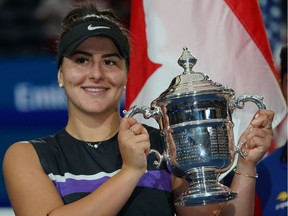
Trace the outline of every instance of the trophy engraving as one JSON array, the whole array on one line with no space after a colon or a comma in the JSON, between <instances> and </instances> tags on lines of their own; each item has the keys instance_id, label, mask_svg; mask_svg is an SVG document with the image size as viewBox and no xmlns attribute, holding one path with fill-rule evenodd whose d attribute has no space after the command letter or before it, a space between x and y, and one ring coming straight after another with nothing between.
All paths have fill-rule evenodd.
<instances>
[{"instance_id":1,"label":"trophy engraving","mask_svg":"<svg viewBox=\"0 0 288 216\"><path fill-rule=\"evenodd\" d=\"M175 204L183 206L203 205L227 201L235 198L238 194L219 182L218 178L220 174L225 172L231 168L237 153L244 157L246 152L241 152L242 143L234 145L233 127L232 114L235 109L243 109L246 102L252 102L256 104L259 109L266 109L263 102L263 98L256 95L245 95L235 98L234 90L212 81L208 76L202 73L193 71L193 66L196 64L197 60L185 46L183 52L177 63L184 68L184 72L173 79L168 88L159 97L152 101L150 107L142 106L134 106L129 110L124 112L127 117L132 117L136 114L140 113L147 119L154 118L159 125L161 134L164 135L165 147L163 155L153 149L149 153L155 153L158 159L155 163L158 167L164 161L170 164L174 175L178 177L183 178L189 182L189 188L175 200Z\"/></svg>"}]
</instances>

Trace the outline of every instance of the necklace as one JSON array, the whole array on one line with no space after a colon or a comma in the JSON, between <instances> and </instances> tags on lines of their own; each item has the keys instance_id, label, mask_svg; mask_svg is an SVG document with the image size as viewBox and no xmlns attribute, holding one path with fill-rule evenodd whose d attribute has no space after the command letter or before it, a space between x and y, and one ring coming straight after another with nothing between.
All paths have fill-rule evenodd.
<instances>
[{"instance_id":1,"label":"necklace","mask_svg":"<svg viewBox=\"0 0 288 216\"><path fill-rule=\"evenodd\" d=\"M101 141L97 143L91 144L93 143L89 142L84 141L88 146L96 149L99 147L102 142L103 141Z\"/></svg>"},{"instance_id":2,"label":"necklace","mask_svg":"<svg viewBox=\"0 0 288 216\"><path fill-rule=\"evenodd\" d=\"M92 145L92 142L83 141L88 145L88 146L93 148L95 149L99 149L97 148L101 145L102 141L104 141L111 137L113 137L116 133L117 130L118 132L119 127L120 126L116 127L116 128L111 134L107 134L109 135L101 141L97 143L93 143Z\"/></svg>"},{"instance_id":3,"label":"necklace","mask_svg":"<svg viewBox=\"0 0 288 216\"><path fill-rule=\"evenodd\" d=\"M99 149L98 148L101 144L102 142L112 137L116 134L116 130L117 132L119 128L119 125L113 132L108 134L109 135L102 140L102 141L95 143L94 142L82 141L85 143L90 147L91 147L95 149ZM77 134L79 133L75 133L75 132L72 128L71 126L70 128L74 133L75 134L81 139L79 135Z\"/></svg>"}]
</instances>

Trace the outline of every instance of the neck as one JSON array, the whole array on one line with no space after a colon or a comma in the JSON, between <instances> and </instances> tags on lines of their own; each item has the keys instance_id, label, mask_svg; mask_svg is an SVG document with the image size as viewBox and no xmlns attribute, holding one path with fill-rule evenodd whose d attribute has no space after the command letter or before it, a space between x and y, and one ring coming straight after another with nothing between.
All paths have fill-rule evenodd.
<instances>
[{"instance_id":1,"label":"neck","mask_svg":"<svg viewBox=\"0 0 288 216\"><path fill-rule=\"evenodd\" d=\"M94 118L90 116L89 118L80 118L69 116L69 119L66 127L66 131L71 135L76 138L83 141L92 142L96 142L103 141L109 139L115 135L118 131L121 119L121 118L117 112L109 116L101 117Z\"/></svg>"}]
</instances>

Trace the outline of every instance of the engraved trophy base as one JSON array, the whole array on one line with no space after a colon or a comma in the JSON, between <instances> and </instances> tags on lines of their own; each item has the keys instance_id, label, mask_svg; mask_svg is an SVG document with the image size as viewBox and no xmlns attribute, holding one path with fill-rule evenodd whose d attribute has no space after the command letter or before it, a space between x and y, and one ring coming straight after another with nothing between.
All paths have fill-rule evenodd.
<instances>
[{"instance_id":1,"label":"engraved trophy base","mask_svg":"<svg viewBox=\"0 0 288 216\"><path fill-rule=\"evenodd\" d=\"M230 188L218 182L218 178L219 174L215 173L216 168L210 167L202 167L198 168L193 168L187 175L187 180L193 180L189 185L188 189L177 198L174 203L178 206L184 206L205 205L218 203L234 199L237 195L237 193L230 190Z\"/></svg>"}]
</instances>

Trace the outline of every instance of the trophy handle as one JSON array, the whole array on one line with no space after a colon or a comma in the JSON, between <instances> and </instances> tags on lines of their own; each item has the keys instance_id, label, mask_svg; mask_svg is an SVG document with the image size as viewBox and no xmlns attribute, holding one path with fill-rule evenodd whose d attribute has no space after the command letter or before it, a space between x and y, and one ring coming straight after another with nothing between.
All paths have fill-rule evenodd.
<instances>
[{"instance_id":1,"label":"trophy handle","mask_svg":"<svg viewBox=\"0 0 288 216\"><path fill-rule=\"evenodd\" d=\"M259 110L260 109L266 109L266 107L264 103L263 102L263 96L251 95L241 95L243 96L239 96L237 99L231 100L230 106L232 109L233 110L237 108L241 109L245 108L244 107L245 102L252 102L256 104ZM239 153L239 155L245 159L247 155L247 152L242 152L241 149L244 143L246 143L246 139L239 141L237 145L235 150L235 154ZM251 131L252 130L248 131L251 132Z\"/></svg>"},{"instance_id":2,"label":"trophy handle","mask_svg":"<svg viewBox=\"0 0 288 216\"><path fill-rule=\"evenodd\" d=\"M137 114L140 113L142 114L145 119L154 118L158 123L159 121L159 120L162 116L162 114L161 109L157 106L153 106L150 108L146 106L133 106L132 108L127 111L125 109L123 112L126 118L127 117L132 117ZM148 154L155 153L157 160L154 161L154 166L155 164L158 169L163 161L166 160L166 156L165 155L161 155L157 150L153 149L151 149Z\"/></svg>"},{"instance_id":3,"label":"trophy handle","mask_svg":"<svg viewBox=\"0 0 288 216\"><path fill-rule=\"evenodd\" d=\"M132 117L136 114L141 113L145 119L148 119L152 117L156 119L157 122L158 118L162 116L162 114L161 109L157 106L153 106L150 108L146 106L133 106L132 108L127 111L125 109L123 112L126 118L127 117Z\"/></svg>"},{"instance_id":4,"label":"trophy handle","mask_svg":"<svg viewBox=\"0 0 288 216\"><path fill-rule=\"evenodd\" d=\"M255 103L258 107L260 109L266 109L266 107L264 103L263 102L263 96L251 95L244 95L240 96L236 99L232 99L230 104L230 108L232 108L232 110L236 108L243 109L244 107L245 102L251 102Z\"/></svg>"}]
</instances>

